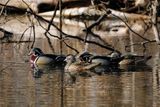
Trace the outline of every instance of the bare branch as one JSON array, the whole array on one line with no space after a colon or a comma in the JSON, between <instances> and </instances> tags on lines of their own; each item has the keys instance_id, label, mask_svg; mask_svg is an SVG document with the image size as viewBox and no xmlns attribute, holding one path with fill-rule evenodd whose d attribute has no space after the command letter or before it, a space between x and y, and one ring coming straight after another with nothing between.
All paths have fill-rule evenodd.
<instances>
[{"instance_id":1,"label":"bare branch","mask_svg":"<svg viewBox=\"0 0 160 107\"><path fill-rule=\"evenodd\" d=\"M100 24L101 21L102 23L102 19L103 21L106 16L105 13L104 15L100 16L97 21L96 21L91 25L82 31L91 31L92 28Z\"/></svg>"},{"instance_id":2,"label":"bare branch","mask_svg":"<svg viewBox=\"0 0 160 107\"><path fill-rule=\"evenodd\" d=\"M52 43L50 39L47 35L47 33L45 33L45 37L46 37L50 47L53 52L55 52L54 47L53 48Z\"/></svg>"},{"instance_id":3,"label":"bare branch","mask_svg":"<svg viewBox=\"0 0 160 107\"><path fill-rule=\"evenodd\" d=\"M86 28L82 30L85 32L86 32L85 40L86 39L87 39L88 34L90 34L94 37L101 41L104 45L112 47L111 46L111 45L107 43L98 35L92 32L92 28L98 25L103 21L106 16L105 14L101 16L100 16L97 21L96 21L88 27L87 27L85 23Z\"/></svg>"},{"instance_id":4,"label":"bare branch","mask_svg":"<svg viewBox=\"0 0 160 107\"><path fill-rule=\"evenodd\" d=\"M30 29L31 26L29 26L29 27L25 29L20 38L19 41L21 41L24 36L25 32L29 29Z\"/></svg>"},{"instance_id":5,"label":"bare branch","mask_svg":"<svg viewBox=\"0 0 160 107\"><path fill-rule=\"evenodd\" d=\"M69 45L64 41L62 42L68 47L73 50L78 54L80 52L78 50L74 48Z\"/></svg>"}]
</instances>

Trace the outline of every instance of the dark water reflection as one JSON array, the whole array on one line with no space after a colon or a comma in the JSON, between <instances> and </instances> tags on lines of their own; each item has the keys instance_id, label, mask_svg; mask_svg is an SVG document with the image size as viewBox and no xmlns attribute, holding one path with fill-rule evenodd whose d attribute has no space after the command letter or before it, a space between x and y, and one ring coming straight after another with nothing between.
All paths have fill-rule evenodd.
<instances>
[{"instance_id":1,"label":"dark water reflection","mask_svg":"<svg viewBox=\"0 0 160 107\"><path fill-rule=\"evenodd\" d=\"M159 72L160 58L159 48L155 44L151 44L147 45L147 54L151 54L153 57L147 64L150 66L130 67L128 68L122 67L123 70L118 70L99 75L93 73L89 76L86 77L77 75L76 78L76 82L72 83L65 81L61 81L68 79L65 74L62 80L62 75L63 69L48 69L42 70L42 73L38 79L33 76L33 71L30 67L27 54L29 50L28 48L29 44L22 43L24 44L0 44L0 107L159 107L160 103L160 76ZM122 38L110 37L109 39L115 47L115 48L120 50L121 52L125 52L124 45L130 43L128 37ZM50 47L46 39L37 38L34 46L41 48L44 52L51 53L53 52ZM106 54L107 51L98 47L99 46L89 45L89 51L97 53L102 53ZM80 51L84 50L84 45L77 41L67 42ZM59 41L54 40L53 43L55 53L60 53L59 45ZM138 53L142 54L143 50L143 47L135 46L131 49ZM75 53L75 52L68 48L64 46L62 50L64 54Z\"/></svg>"}]
</instances>

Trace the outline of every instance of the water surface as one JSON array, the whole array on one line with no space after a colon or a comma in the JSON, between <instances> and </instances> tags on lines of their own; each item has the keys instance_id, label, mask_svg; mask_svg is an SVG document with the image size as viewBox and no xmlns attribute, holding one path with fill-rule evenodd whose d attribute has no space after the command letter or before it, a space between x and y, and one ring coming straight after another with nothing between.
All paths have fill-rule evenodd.
<instances>
[{"instance_id":1,"label":"water surface","mask_svg":"<svg viewBox=\"0 0 160 107\"><path fill-rule=\"evenodd\" d=\"M13 43L6 43L0 44L0 103L0 107L159 107L160 103L160 87L159 83L160 79L159 69L160 59L159 61L160 56L159 49L155 43L147 45L146 54L152 55L152 59L148 61L146 66L142 66L130 68L119 68L122 70L114 70L101 75L98 75L94 73L91 73L90 76L83 76L77 75L75 82L67 82L68 78L65 74L62 77L63 68L59 69L48 69L43 71L39 78L35 78L33 75L33 70L30 66L27 55L30 49L31 43L21 43L17 44ZM61 50L65 54L74 53L76 52L67 47L63 44L62 50L59 45L60 44L58 40L52 40L52 45L54 49L53 51L50 45L45 37L44 39L44 34L40 30L41 35L35 40L34 46L42 49L46 53L54 53L59 54ZM122 52L125 52L125 45L131 42L126 36L117 38L115 37L109 37L110 43ZM89 45L89 51L99 54L99 53L103 54L110 53L104 49L94 45ZM81 42L75 40L71 42L67 42L72 46L80 51L84 50L85 45ZM129 48L131 51L139 54L143 54L143 47L137 45ZM65 29L66 32L74 33L83 29L70 26ZM134 40L136 41L140 39L135 36ZM77 30L73 30L74 27ZM82 33L78 35L82 35Z\"/></svg>"}]
</instances>

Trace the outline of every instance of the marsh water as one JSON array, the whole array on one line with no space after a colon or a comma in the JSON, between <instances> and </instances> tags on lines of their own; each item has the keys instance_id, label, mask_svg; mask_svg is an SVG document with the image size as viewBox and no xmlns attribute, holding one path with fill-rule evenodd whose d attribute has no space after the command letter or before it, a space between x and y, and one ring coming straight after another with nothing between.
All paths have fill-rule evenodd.
<instances>
[{"instance_id":1,"label":"marsh water","mask_svg":"<svg viewBox=\"0 0 160 107\"><path fill-rule=\"evenodd\" d=\"M145 52L150 55L152 55L152 59L147 62L145 66L136 66L130 68L126 67L122 67L117 70L112 70L100 75L93 73L89 76L76 75L76 81L72 82L65 81L67 77L63 75L63 68L51 69L45 69L41 75L37 79L33 75L33 70L30 66L28 53L33 42L27 42L25 43L1 43L0 46L0 107L160 107L160 75L159 71L160 59L160 51L156 43L152 43L147 45ZM74 54L75 52L69 48L64 44L61 47L57 39L52 40L52 49L50 45L47 38L38 35L34 44L34 47L38 47L42 49L46 53L53 53L60 54L61 51L64 54ZM131 41L125 37L109 37L109 41L118 49L122 52L125 52L125 42L127 45ZM89 45L89 50L97 54L102 53L106 54L108 52L107 50L94 45ZM76 35L82 29L78 27L70 26L69 27L65 25L63 28L67 32L73 33ZM77 41L67 42L73 47L81 51L83 50L85 46L82 42ZM132 52L143 54L144 48L136 45L131 47ZM134 40L140 40L137 36ZM19 32L22 30L18 30ZM13 35L15 36L19 34ZM17 28L20 29L20 27Z\"/></svg>"}]
</instances>

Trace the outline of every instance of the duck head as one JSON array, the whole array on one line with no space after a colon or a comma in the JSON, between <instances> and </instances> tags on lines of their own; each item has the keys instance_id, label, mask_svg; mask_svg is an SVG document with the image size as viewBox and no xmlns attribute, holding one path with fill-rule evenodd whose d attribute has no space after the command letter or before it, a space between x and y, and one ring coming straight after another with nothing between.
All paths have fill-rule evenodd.
<instances>
[{"instance_id":1,"label":"duck head","mask_svg":"<svg viewBox=\"0 0 160 107\"><path fill-rule=\"evenodd\" d=\"M36 59L38 57L42 55L43 55L43 53L41 49L37 48L33 48L33 50L32 48L28 55L30 56L30 60L31 64L34 64L34 62Z\"/></svg>"},{"instance_id":2,"label":"duck head","mask_svg":"<svg viewBox=\"0 0 160 107\"><path fill-rule=\"evenodd\" d=\"M78 57L80 60L80 61L85 62L89 62L89 60L92 59L90 58L94 56L90 53L86 51L81 53L80 53Z\"/></svg>"},{"instance_id":3,"label":"duck head","mask_svg":"<svg viewBox=\"0 0 160 107\"><path fill-rule=\"evenodd\" d=\"M65 69L67 70L70 66L71 65L75 62L76 62L76 59L74 55L71 54L67 56L64 61L66 62Z\"/></svg>"},{"instance_id":4,"label":"duck head","mask_svg":"<svg viewBox=\"0 0 160 107\"><path fill-rule=\"evenodd\" d=\"M41 49L39 48L35 48L31 49L31 50L28 55L30 56L31 55L38 56L43 55L43 53Z\"/></svg>"},{"instance_id":5,"label":"duck head","mask_svg":"<svg viewBox=\"0 0 160 107\"><path fill-rule=\"evenodd\" d=\"M121 53L115 51L111 53L110 57L113 58L117 58L121 57Z\"/></svg>"},{"instance_id":6,"label":"duck head","mask_svg":"<svg viewBox=\"0 0 160 107\"><path fill-rule=\"evenodd\" d=\"M69 55L65 58L66 63L67 62L68 63L72 63L76 61L76 59L74 55L71 54Z\"/></svg>"}]
</instances>

